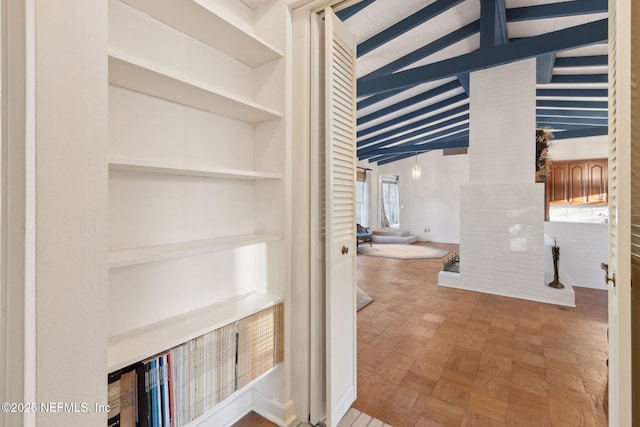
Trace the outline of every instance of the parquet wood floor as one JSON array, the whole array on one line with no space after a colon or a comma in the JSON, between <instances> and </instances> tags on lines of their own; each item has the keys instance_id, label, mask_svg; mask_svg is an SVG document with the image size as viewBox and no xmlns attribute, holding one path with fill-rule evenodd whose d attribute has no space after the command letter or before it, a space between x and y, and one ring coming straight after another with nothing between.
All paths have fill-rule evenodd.
<instances>
[{"instance_id":1,"label":"parquet wood floor","mask_svg":"<svg viewBox=\"0 0 640 427\"><path fill-rule=\"evenodd\" d=\"M396 427L429 426L607 426L604 400L607 377L607 291L575 287L577 308L570 308L437 286L437 273L442 269L442 259L399 260L359 255L357 259L358 285L375 300L358 313L358 398L353 407ZM429 243L434 247L457 251L458 245Z\"/></svg>"},{"instance_id":2,"label":"parquet wood floor","mask_svg":"<svg viewBox=\"0 0 640 427\"><path fill-rule=\"evenodd\" d=\"M442 259L399 260L359 255L357 259L358 285L375 300L358 313L358 398L352 407L395 427L448 427L607 426L605 399L607 380L607 291L575 287L576 309L437 286L437 273L442 269ZM253 414L239 426L273 426ZM428 245L456 252L459 245L429 243Z\"/></svg>"}]
</instances>

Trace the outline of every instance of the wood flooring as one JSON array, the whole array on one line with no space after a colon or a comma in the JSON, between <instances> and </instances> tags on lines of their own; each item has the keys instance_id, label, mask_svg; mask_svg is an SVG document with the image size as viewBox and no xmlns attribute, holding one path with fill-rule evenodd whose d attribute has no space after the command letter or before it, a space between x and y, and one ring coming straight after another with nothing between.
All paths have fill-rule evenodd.
<instances>
[{"instance_id":1,"label":"wood flooring","mask_svg":"<svg viewBox=\"0 0 640 427\"><path fill-rule=\"evenodd\" d=\"M605 395L607 383L607 291L575 287L576 309L437 286L437 273L442 269L442 259L400 260L359 255L357 259L358 285L375 300L358 313L358 398L352 407L394 427L523 426L607 426ZM274 426L259 417L237 426ZM430 243L431 246L456 252L458 245Z\"/></svg>"},{"instance_id":2,"label":"wood flooring","mask_svg":"<svg viewBox=\"0 0 640 427\"><path fill-rule=\"evenodd\" d=\"M358 285L375 300L358 313L358 398L353 407L396 427L431 426L607 426L604 398L607 381L607 291L575 287L577 308L570 308L437 286L437 274L442 268L442 259L402 260L361 256L357 257ZM434 244L429 245L457 252L458 245Z\"/></svg>"}]
</instances>

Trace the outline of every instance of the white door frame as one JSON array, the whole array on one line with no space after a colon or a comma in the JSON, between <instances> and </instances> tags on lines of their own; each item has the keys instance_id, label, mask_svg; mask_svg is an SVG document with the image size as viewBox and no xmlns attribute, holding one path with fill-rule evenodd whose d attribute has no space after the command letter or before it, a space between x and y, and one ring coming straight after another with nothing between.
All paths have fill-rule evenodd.
<instances>
[{"instance_id":1,"label":"white door frame","mask_svg":"<svg viewBox=\"0 0 640 427\"><path fill-rule=\"evenodd\" d=\"M3 402L34 402L36 398L36 356L35 347L36 335L35 312L35 180L36 176L35 137L35 0L1 0L1 20L2 64L1 113L1 149L0 178L2 199L0 212L1 226L0 303L2 307L0 321L0 397ZM3 412L0 416L0 425L14 425L35 426L35 413L13 414Z\"/></svg>"},{"instance_id":2,"label":"white door frame","mask_svg":"<svg viewBox=\"0 0 640 427\"><path fill-rule=\"evenodd\" d=\"M311 129L310 116L312 79L311 50L311 16L328 7L344 2L340 0L300 0L289 5L292 22L292 55L290 63L290 75L293 81L292 126L292 158L293 162L292 177L296 194L293 198L294 222L292 233L292 302L291 306L293 330L291 336L291 348L295 350L300 359L291 367L292 371L291 392L294 397L294 411L299 420L307 421L313 413L312 422L319 422L318 416L324 409L318 403L317 396L324 395L324 389L317 388L311 392L312 383L317 385L324 376L317 349L324 334L324 309L319 291L318 283L322 278L313 264L318 262L317 255L318 247L312 248L317 242L313 238L319 233L318 229L317 206L310 203L311 200L317 200L320 196L317 178L312 170L313 161L311 157Z\"/></svg>"}]
</instances>

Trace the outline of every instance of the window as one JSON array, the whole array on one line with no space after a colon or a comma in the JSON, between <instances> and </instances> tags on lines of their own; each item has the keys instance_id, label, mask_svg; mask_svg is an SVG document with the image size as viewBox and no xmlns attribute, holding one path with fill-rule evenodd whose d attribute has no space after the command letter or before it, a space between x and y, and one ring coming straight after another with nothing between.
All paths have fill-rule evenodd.
<instances>
[{"instance_id":1,"label":"window","mask_svg":"<svg viewBox=\"0 0 640 427\"><path fill-rule=\"evenodd\" d=\"M385 226L388 220L388 226L395 227L399 227L399 217L400 213L399 194L398 177L394 176L392 177L383 177L382 187L383 201L383 206L384 210L382 218L383 226Z\"/></svg>"},{"instance_id":2,"label":"window","mask_svg":"<svg viewBox=\"0 0 640 427\"><path fill-rule=\"evenodd\" d=\"M356 182L356 223L364 226L368 227L368 189L366 181L360 181L360 180Z\"/></svg>"}]
</instances>

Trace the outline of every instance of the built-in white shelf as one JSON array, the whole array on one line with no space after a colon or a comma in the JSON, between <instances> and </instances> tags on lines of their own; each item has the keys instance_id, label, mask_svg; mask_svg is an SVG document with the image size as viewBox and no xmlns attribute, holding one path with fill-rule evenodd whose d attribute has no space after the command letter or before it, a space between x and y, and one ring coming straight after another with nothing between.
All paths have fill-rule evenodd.
<instances>
[{"instance_id":1,"label":"built-in white shelf","mask_svg":"<svg viewBox=\"0 0 640 427\"><path fill-rule=\"evenodd\" d=\"M282 298L257 291L252 291L205 307L200 309L162 320L156 323L121 334L109 337L108 350L108 371L112 372L130 365L167 350L226 325L282 302Z\"/></svg>"},{"instance_id":2,"label":"built-in white shelf","mask_svg":"<svg viewBox=\"0 0 640 427\"><path fill-rule=\"evenodd\" d=\"M110 52L108 62L110 84L174 102L253 124L276 119L283 118L282 113L260 105L251 100L243 99L221 89L210 86L201 82L192 81L188 76L180 76L173 71L165 69L157 65L152 66L141 63L137 60L115 52Z\"/></svg>"},{"instance_id":3,"label":"built-in white shelf","mask_svg":"<svg viewBox=\"0 0 640 427\"><path fill-rule=\"evenodd\" d=\"M253 234L241 235L173 243L116 250L109 251L108 257L109 263L109 268L117 268L140 264L196 255L240 247L280 240L283 236L277 235Z\"/></svg>"},{"instance_id":4,"label":"built-in white shelf","mask_svg":"<svg viewBox=\"0 0 640 427\"><path fill-rule=\"evenodd\" d=\"M197 0L120 0L125 3L162 22L252 67L260 65L283 57L283 52L256 35L249 28L242 28L234 23L233 17L228 15L223 9L214 10L215 2L206 6Z\"/></svg>"},{"instance_id":5,"label":"built-in white shelf","mask_svg":"<svg viewBox=\"0 0 640 427\"><path fill-rule=\"evenodd\" d=\"M282 174L263 172L240 170L217 168L191 168L167 163L117 158L111 157L109 160L109 170L114 171L165 174L171 175L188 176L223 179L246 180L278 180L283 178Z\"/></svg>"}]
</instances>

